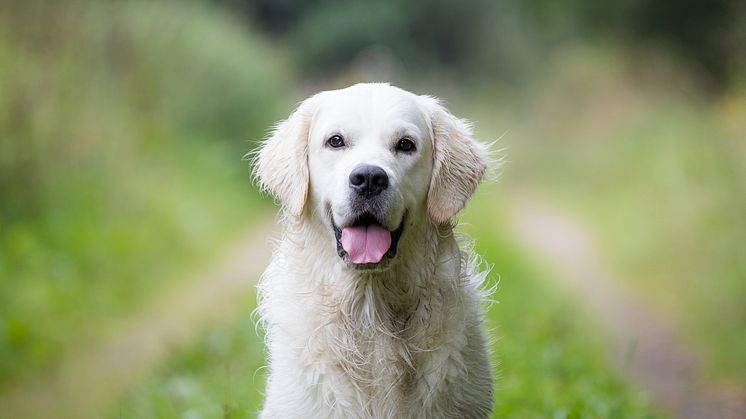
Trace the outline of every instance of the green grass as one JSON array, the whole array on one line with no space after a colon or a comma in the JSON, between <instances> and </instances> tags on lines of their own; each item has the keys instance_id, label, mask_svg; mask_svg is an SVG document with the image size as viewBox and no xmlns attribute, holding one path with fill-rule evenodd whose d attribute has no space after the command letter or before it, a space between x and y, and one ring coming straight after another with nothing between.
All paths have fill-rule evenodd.
<instances>
[{"instance_id":1,"label":"green grass","mask_svg":"<svg viewBox=\"0 0 746 419\"><path fill-rule=\"evenodd\" d=\"M165 418L188 417L213 418L254 418L261 404L265 375L262 366L264 362L263 344L248 313L254 308L253 300L246 303L245 316L232 323L214 327L192 346L177 353L167 360L163 366L150 377L132 388L117 407L112 410L111 418Z\"/></svg>"},{"instance_id":2,"label":"green grass","mask_svg":"<svg viewBox=\"0 0 746 419\"><path fill-rule=\"evenodd\" d=\"M657 417L661 415L651 408L644 395L627 384L615 374L605 362L604 354L609 348L604 346L605 337L578 307L572 296L557 288L547 277L548 273L537 270L526 256L520 252L503 234L498 196L501 190L489 184L479 192L464 217L465 228L476 240L476 249L492 266L492 276L499 278L499 290L494 297L498 301L488 311L487 322L493 329L495 362L499 364L498 390L495 404L494 417L539 418L582 418L587 417L610 418Z\"/></svg>"},{"instance_id":3,"label":"green grass","mask_svg":"<svg viewBox=\"0 0 746 419\"><path fill-rule=\"evenodd\" d=\"M536 88L542 93L512 108L504 106L497 113L493 103L483 103L482 114L501 113L501 124L485 130L498 133L511 130L502 143L508 147L511 163L506 168L506 183L515 189L524 186L553 200L588 223L602 247L602 255L621 273L626 285L669 314L693 343L705 349L711 374L746 384L746 311L742 302L746 299L746 193L746 107L745 93L734 91L716 100L696 94L696 87L681 74L670 68L631 71L620 56L584 53L561 58L556 67L562 70Z\"/></svg>"},{"instance_id":4,"label":"green grass","mask_svg":"<svg viewBox=\"0 0 746 419\"><path fill-rule=\"evenodd\" d=\"M4 4L0 19L0 225L0 386L52 368L62 355L96 337L111 319L125 315L180 281L220 253L233 236L244 231L252 216L266 208L250 184L248 165L241 157L279 116L276 112L283 100L286 80L279 58L263 43L226 14L195 3L105 2L95 3L72 0L52 3L33 1Z\"/></svg>"},{"instance_id":5,"label":"green grass","mask_svg":"<svg viewBox=\"0 0 746 419\"><path fill-rule=\"evenodd\" d=\"M492 280L500 276L500 290L494 297L500 302L490 306L487 323L492 330L494 359L497 369L497 396L495 402L495 417L535 418L644 418L661 416L647 402L645 398L613 373L603 360L603 337L594 333L595 325L585 320L570 297L555 289L543 273L538 271L503 236L499 215L499 207L495 207L494 188L481 192L465 218L475 224L467 231L476 232L476 247L489 263L494 264ZM262 343L248 317L254 302L246 304L247 315L233 324L216 327L193 346L176 354L148 379L134 386L112 413L111 418L165 418L174 417L235 418L254 417L260 406L264 379Z\"/></svg>"}]
</instances>

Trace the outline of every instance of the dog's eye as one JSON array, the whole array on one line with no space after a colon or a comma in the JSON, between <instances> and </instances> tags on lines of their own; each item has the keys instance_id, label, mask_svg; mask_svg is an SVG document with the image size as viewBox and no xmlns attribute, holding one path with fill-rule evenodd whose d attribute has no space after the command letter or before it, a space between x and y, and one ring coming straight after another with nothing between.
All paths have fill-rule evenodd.
<instances>
[{"instance_id":1,"label":"dog's eye","mask_svg":"<svg viewBox=\"0 0 746 419\"><path fill-rule=\"evenodd\" d=\"M415 150L415 145L413 141L409 138L405 137L401 139L398 142L396 147L397 151L407 152L411 152Z\"/></svg>"},{"instance_id":2,"label":"dog's eye","mask_svg":"<svg viewBox=\"0 0 746 419\"><path fill-rule=\"evenodd\" d=\"M332 135L327 141L327 143L330 147L335 148L339 148L344 146L345 144L343 137L340 135Z\"/></svg>"}]
</instances>

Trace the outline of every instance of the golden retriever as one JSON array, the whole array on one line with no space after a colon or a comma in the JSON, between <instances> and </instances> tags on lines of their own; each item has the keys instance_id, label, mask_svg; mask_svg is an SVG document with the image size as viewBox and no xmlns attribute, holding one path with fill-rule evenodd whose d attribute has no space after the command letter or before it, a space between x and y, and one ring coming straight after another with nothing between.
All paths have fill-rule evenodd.
<instances>
[{"instance_id":1,"label":"golden retriever","mask_svg":"<svg viewBox=\"0 0 746 419\"><path fill-rule=\"evenodd\" d=\"M374 83L319 93L302 102L290 117L279 124L256 152L254 168L258 184L281 202L284 233L259 284L259 313L265 330L269 356L269 376L261 418L488 418L492 404L492 374L482 320L483 282L487 272L477 270L476 256L460 248L453 232L452 217L463 208L485 174L489 148L474 139L470 124L454 116L432 97L417 95L389 85Z\"/></svg>"}]
</instances>

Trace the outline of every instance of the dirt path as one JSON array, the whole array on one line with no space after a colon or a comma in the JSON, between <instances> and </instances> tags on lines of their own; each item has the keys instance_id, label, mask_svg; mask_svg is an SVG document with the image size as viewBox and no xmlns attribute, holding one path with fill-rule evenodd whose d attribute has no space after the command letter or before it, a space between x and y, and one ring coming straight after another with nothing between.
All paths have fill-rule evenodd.
<instances>
[{"instance_id":1,"label":"dirt path","mask_svg":"<svg viewBox=\"0 0 746 419\"><path fill-rule=\"evenodd\" d=\"M552 275L578 296L587 309L615 340L612 358L615 365L623 374L651 393L654 400L677 418L746 418L746 392L732 386L723 386L706 380L699 352L677 336L674 326L659 313L618 284L623 284L596 253L594 243L583 226L544 203L535 199L520 196L510 200L516 204L509 209L510 223L515 237L533 254L557 275Z\"/></svg>"},{"instance_id":2,"label":"dirt path","mask_svg":"<svg viewBox=\"0 0 746 419\"><path fill-rule=\"evenodd\" d=\"M272 247L267 237L277 237L275 224L270 218L258 228L248 232L225 258L172 294L165 297L135 316L119 322L113 329L116 333L64 360L55 376L23 384L0 397L0 416L12 418L104 418L111 406L129 386L141 379L172 352L189 344L211 324L239 315L246 309L245 302L256 280L267 264Z\"/></svg>"}]
</instances>

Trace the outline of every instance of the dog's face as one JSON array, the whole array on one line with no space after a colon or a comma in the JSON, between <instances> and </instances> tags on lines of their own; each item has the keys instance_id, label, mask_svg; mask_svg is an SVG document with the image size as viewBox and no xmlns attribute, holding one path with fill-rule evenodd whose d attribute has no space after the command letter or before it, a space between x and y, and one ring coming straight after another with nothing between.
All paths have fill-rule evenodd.
<instances>
[{"instance_id":1,"label":"dog's face","mask_svg":"<svg viewBox=\"0 0 746 419\"><path fill-rule=\"evenodd\" d=\"M361 84L342 90L322 92L304 101L289 119L280 124L258 153L255 168L261 184L280 198L287 214L298 217L317 217L327 228L331 244L348 267L356 269L386 269L396 256L400 239L417 222L445 223L461 209L479 182L485 170L486 149L472 138L468 124L454 117L430 97L419 96L385 84Z\"/></svg>"},{"instance_id":2,"label":"dog's face","mask_svg":"<svg viewBox=\"0 0 746 419\"><path fill-rule=\"evenodd\" d=\"M349 265L359 268L382 268L396 255L398 243L405 226L405 215L423 213L432 171L432 144L428 121L415 95L402 91L367 89L351 89L341 92L328 92L319 97L320 103L309 135L308 158L310 177L310 203L317 214L321 214L336 239L338 253Z\"/></svg>"}]
</instances>

